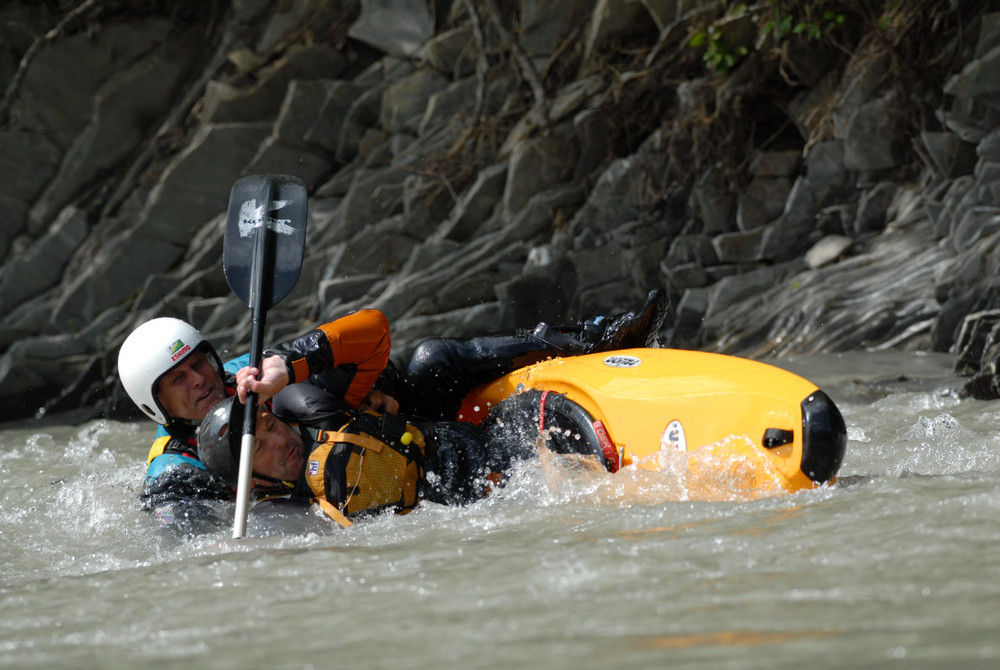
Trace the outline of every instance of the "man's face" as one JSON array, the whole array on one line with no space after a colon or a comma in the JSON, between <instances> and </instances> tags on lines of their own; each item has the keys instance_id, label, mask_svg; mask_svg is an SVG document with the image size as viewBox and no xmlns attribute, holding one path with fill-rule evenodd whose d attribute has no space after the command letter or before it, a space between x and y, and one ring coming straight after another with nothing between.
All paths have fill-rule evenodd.
<instances>
[{"instance_id":1,"label":"man's face","mask_svg":"<svg viewBox=\"0 0 1000 670\"><path fill-rule=\"evenodd\" d=\"M213 363L203 351L197 350L159 380L156 391L159 400L171 418L198 421L203 420L211 408L225 398L223 381Z\"/></svg>"},{"instance_id":2,"label":"man's face","mask_svg":"<svg viewBox=\"0 0 1000 670\"><path fill-rule=\"evenodd\" d=\"M269 413L261 411L258 416L253 449L253 472L277 479L295 481L301 475L306 459L305 446L301 435L295 430Z\"/></svg>"}]
</instances>

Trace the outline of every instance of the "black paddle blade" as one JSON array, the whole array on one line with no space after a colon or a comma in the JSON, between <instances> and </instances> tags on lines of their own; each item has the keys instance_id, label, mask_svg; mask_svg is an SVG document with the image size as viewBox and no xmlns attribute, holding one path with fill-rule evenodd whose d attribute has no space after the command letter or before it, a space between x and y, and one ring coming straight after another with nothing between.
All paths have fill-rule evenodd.
<instances>
[{"instance_id":1,"label":"black paddle blade","mask_svg":"<svg viewBox=\"0 0 1000 670\"><path fill-rule=\"evenodd\" d=\"M228 208L224 244L224 272L231 290L249 307L253 308L255 302L260 301L260 307L266 310L281 301L295 286L301 269L305 243L307 219L307 192L304 182L297 177L284 175L253 175L238 180L232 188ZM268 256L263 263L256 259L262 251ZM254 266L258 273L264 273L263 277L254 277ZM266 290L261 291L261 279Z\"/></svg>"}]
</instances>

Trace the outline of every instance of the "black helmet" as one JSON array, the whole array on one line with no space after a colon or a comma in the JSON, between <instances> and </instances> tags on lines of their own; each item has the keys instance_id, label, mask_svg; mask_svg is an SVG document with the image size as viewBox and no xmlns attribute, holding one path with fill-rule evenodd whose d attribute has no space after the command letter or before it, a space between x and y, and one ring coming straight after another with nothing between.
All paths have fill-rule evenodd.
<instances>
[{"instance_id":1,"label":"black helmet","mask_svg":"<svg viewBox=\"0 0 1000 670\"><path fill-rule=\"evenodd\" d=\"M198 452L200 459L209 471L224 478L231 483L238 482L238 474L245 408L236 396L230 396L211 408L197 430Z\"/></svg>"}]
</instances>

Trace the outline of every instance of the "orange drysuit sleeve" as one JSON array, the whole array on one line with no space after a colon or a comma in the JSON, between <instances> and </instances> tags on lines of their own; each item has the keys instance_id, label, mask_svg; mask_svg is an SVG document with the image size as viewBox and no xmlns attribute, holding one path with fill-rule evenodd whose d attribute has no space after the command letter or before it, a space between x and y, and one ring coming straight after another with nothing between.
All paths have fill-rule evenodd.
<instances>
[{"instance_id":1,"label":"orange drysuit sleeve","mask_svg":"<svg viewBox=\"0 0 1000 670\"><path fill-rule=\"evenodd\" d=\"M351 372L351 378L344 395L344 401L352 407L358 407L388 363L391 346L388 320L381 311L372 309L358 311L325 324L291 341L268 349L264 355L279 355L284 359L289 372L290 383L303 381L311 375L326 370L336 368Z\"/></svg>"}]
</instances>

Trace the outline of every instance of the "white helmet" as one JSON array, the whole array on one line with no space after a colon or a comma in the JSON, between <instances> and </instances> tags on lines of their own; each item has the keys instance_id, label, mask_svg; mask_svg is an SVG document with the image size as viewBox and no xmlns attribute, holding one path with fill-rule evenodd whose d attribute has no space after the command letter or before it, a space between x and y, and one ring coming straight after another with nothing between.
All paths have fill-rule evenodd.
<instances>
[{"instance_id":1,"label":"white helmet","mask_svg":"<svg viewBox=\"0 0 1000 670\"><path fill-rule=\"evenodd\" d=\"M162 376L185 360L190 354L199 349L209 353L221 377L225 378L221 361L212 345L191 325L179 319L167 317L161 317L146 322L135 329L122 344L118 358L118 371L123 385L129 396L140 409L157 422L166 425L175 418L169 416L156 396L156 386Z\"/></svg>"}]
</instances>

